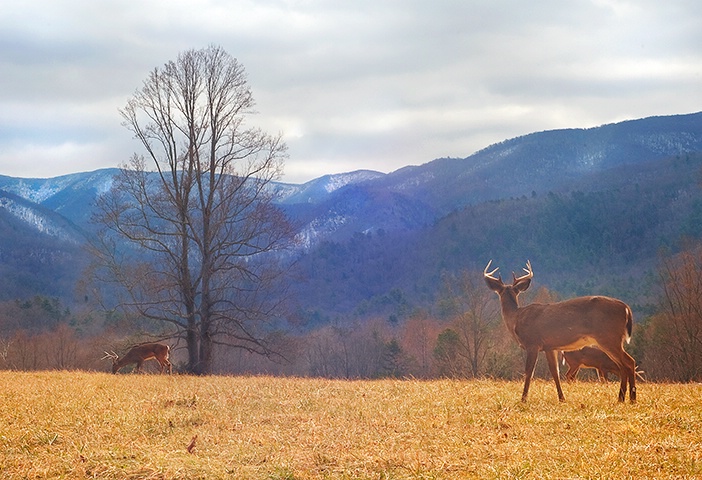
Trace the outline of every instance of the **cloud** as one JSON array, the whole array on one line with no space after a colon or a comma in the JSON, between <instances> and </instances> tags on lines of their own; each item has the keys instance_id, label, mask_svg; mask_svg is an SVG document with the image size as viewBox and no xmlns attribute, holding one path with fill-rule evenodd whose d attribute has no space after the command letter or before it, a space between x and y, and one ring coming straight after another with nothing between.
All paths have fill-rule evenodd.
<instances>
[{"instance_id":1,"label":"cloud","mask_svg":"<svg viewBox=\"0 0 702 480\"><path fill-rule=\"evenodd\" d=\"M219 44L245 66L260 113L252 120L271 133L283 132L290 148L285 180L299 182L324 174L366 168L387 171L445 156L464 157L492 143L538 130L590 126L631 118L698 111L702 102L702 3L695 0L647 1L605 0L540 0L532 2L443 0L438 2L360 0L356 2L300 0L243 1L191 0L137 2L48 0L8 0L0 15L0 174L46 176L118 165L139 147L120 123L119 110L151 71L187 49Z\"/></svg>"}]
</instances>

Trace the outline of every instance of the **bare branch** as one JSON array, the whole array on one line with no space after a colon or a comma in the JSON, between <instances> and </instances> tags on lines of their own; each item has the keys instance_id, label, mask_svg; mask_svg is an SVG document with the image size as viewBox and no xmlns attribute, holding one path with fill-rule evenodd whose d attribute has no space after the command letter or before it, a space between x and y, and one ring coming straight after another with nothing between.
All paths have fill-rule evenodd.
<instances>
[{"instance_id":1,"label":"bare branch","mask_svg":"<svg viewBox=\"0 0 702 480\"><path fill-rule=\"evenodd\" d=\"M143 147L145 154L133 156L128 166L123 169L112 190L100 200L103 230L102 271L122 286L119 305L147 319L161 322L177 330L174 335L187 340L189 370L207 373L212 367L212 347L217 341L268 354L257 325L282 305L274 291L273 277L282 273L275 255L289 244L292 232L284 215L273 205L269 185L280 175L288 151L281 135L271 136L257 128L246 126L255 105L243 67L220 47L212 46L205 49L182 52L176 60L153 70L121 112L124 123Z\"/></svg>"}]
</instances>

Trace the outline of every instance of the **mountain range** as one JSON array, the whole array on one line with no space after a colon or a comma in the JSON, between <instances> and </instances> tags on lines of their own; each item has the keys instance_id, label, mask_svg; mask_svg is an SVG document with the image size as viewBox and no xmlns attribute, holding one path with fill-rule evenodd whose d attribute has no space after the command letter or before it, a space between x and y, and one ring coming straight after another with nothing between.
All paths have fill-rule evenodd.
<instances>
[{"instance_id":1,"label":"mountain range","mask_svg":"<svg viewBox=\"0 0 702 480\"><path fill-rule=\"evenodd\" d=\"M303 184L274 183L278 203L298 228L298 266L307 281L297 285L294 291L299 316L305 321L322 321L345 315L402 315L414 308L426 307L436 300L443 275L464 269L479 270L491 258L508 269L517 269L529 257L539 280L565 295L597 289L635 297L634 302L646 301L636 282L652 272L661 249L677 250L683 237L697 239L702 235L702 197L700 186L702 167L702 113L632 120L588 129L567 129L539 132L503 141L464 158L444 158L386 173L365 170L324 176ZM96 196L110 188L116 168L46 179L0 178L0 301L39 294L71 299L87 258L82 246L90 230L91 207Z\"/></svg>"}]
</instances>

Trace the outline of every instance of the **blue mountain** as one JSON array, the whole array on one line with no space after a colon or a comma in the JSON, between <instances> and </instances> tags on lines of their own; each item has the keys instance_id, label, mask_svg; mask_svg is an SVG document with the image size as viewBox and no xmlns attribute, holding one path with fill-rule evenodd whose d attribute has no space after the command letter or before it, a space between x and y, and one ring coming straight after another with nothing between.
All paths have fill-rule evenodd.
<instances>
[{"instance_id":1,"label":"blue mountain","mask_svg":"<svg viewBox=\"0 0 702 480\"><path fill-rule=\"evenodd\" d=\"M638 267L651 262L657 246L674 244L674 236L702 234L694 219L702 219L702 199L696 204L702 146L702 113L637 119L588 129L568 129L538 132L497 143L464 158L440 158L418 166L409 166L387 174L367 170L324 176L303 184L277 183L272 185L280 206L299 228L301 264L313 278L315 267L341 269L339 278L332 276L330 289L348 292L350 306L394 290L432 290L441 269L478 266L484 255L500 254L499 247L505 247L505 257L518 259L537 248L536 240L549 244L549 251L541 254L542 264L555 265L562 259L584 254L587 246L572 244L578 236L566 237L554 233L559 229L554 218L571 232L588 223L587 211L577 211L578 197L583 208L625 221L628 215L643 216L640 206L644 201L651 221L637 224L630 233L646 240L638 253L633 246L621 262ZM87 254L79 247L89 233L93 202L99 194L108 190L118 169L107 169L44 179L28 179L0 176L0 258L5 279L0 285L0 299L39 293L69 298ZM342 258L356 247L375 257L361 268L347 265ZM301 309L330 309L316 304L311 295L301 299ZM538 232L526 241L514 231L522 221L522 229L533 228ZM670 189L689 192L686 199L674 199ZM654 242L654 228L666 228L667 233ZM519 237L523 247L497 238ZM607 199L611 211L596 202L598 198ZM320 261L320 251L326 259L335 258L331 265ZM679 213L669 213L677 200ZM389 276L389 264L398 270ZM565 243L547 241L554 237ZM670 226L674 220L680 228Z\"/></svg>"}]
</instances>

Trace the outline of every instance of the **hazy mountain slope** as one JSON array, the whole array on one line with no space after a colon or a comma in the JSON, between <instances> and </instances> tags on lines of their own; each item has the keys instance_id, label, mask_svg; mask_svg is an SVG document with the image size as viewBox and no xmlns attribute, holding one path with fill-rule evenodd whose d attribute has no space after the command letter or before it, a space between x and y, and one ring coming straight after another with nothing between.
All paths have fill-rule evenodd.
<instances>
[{"instance_id":1,"label":"hazy mountain slope","mask_svg":"<svg viewBox=\"0 0 702 480\"><path fill-rule=\"evenodd\" d=\"M401 317L418 308L426 308L436 300L445 273L457 273L463 270L480 271L491 258L506 277L513 270L518 272L528 258L534 266L536 285L544 285L566 296L599 293L621 297L635 306L637 316L650 300L650 274L655 269L660 249L677 250L685 238L702 240L702 192L698 180L702 173L702 152L634 165L625 165L588 175L582 184L572 184L573 190L479 203L458 209L424 229L404 234L359 235L345 242L326 242L300 259L300 267L307 275L307 282L297 285L301 311L308 313L310 319L333 318L338 315L366 315L374 312Z\"/></svg>"},{"instance_id":2,"label":"hazy mountain slope","mask_svg":"<svg viewBox=\"0 0 702 480\"><path fill-rule=\"evenodd\" d=\"M290 195L285 199L286 210L300 223L305 247L325 239L338 241L360 232L381 229L388 231L420 228L463 206L478 204L486 201L577 189L587 190L600 188L594 182L579 184L598 173L626 165L639 165L688 152L702 151L702 113L635 120L588 129L571 129L540 132L504 141L463 159L438 159L423 165L406 167L386 175L372 176L359 183L350 183L325 195L321 188L307 188L316 195ZM378 205L367 204L365 209L351 208L359 205L361 196L373 192ZM405 204L406 208L395 208L388 203L391 192L393 205ZM601 180L608 181L610 177L604 176ZM626 181L615 177L614 181Z\"/></svg>"},{"instance_id":3,"label":"hazy mountain slope","mask_svg":"<svg viewBox=\"0 0 702 480\"><path fill-rule=\"evenodd\" d=\"M58 177L42 179L28 179L0 176L0 188L53 211L63 216L82 228L86 227L92 213L92 205L97 195L106 191L110 188L114 176L118 173L118 169L103 169L92 172L78 173Z\"/></svg>"},{"instance_id":4,"label":"hazy mountain slope","mask_svg":"<svg viewBox=\"0 0 702 480\"><path fill-rule=\"evenodd\" d=\"M299 205L296 214L291 206L287 210L301 226L298 236L302 246L307 249L314 247L321 241L343 241L359 233L367 234L372 232L385 231L405 232L421 228L433 222L435 217L430 207L411 197L384 189L375 187L371 184L362 183L341 189L333 194L326 200L302 210Z\"/></svg>"},{"instance_id":5,"label":"hazy mountain slope","mask_svg":"<svg viewBox=\"0 0 702 480\"><path fill-rule=\"evenodd\" d=\"M572 293L593 281L612 289L627 273L640 273L654 263L659 247L675 247L682 234L698 238L702 235L702 201L699 197L700 157L702 150L702 113L636 120L584 130L573 129L534 133L493 145L464 159L440 159L387 174L369 171L324 176L301 185L273 184L279 204L297 226L301 249L299 266L310 282L297 284L300 310L328 315L357 311L376 312L428 304L436 294L442 271L481 267L486 258L502 259L504 268L516 268L530 257L543 282ZM75 245L90 228L91 205L98 194L110 187L117 168L44 179L22 179L0 176L0 221L0 258L6 295L45 293L68 296L85 256ZM609 277L604 273L617 266Z\"/></svg>"},{"instance_id":6,"label":"hazy mountain slope","mask_svg":"<svg viewBox=\"0 0 702 480\"><path fill-rule=\"evenodd\" d=\"M622 165L639 164L692 151L702 151L702 113L635 120L589 129L575 129L540 132L508 140L486 148L464 159L438 159L420 166L407 167L388 174L364 170L342 174L326 175L301 185L278 183L273 185L279 202L298 224L307 248L312 240L349 238L353 233L381 229L388 231L419 228L462 206L493 200L571 188L589 175ZM91 213L90 207L96 195L108 188L118 169L106 169L48 179L16 179L0 176L0 188L47 207L85 229Z\"/></svg>"},{"instance_id":7,"label":"hazy mountain slope","mask_svg":"<svg viewBox=\"0 0 702 480\"><path fill-rule=\"evenodd\" d=\"M328 200L329 196L338 190L349 185L353 185L382 178L387 174L368 170L359 170L353 172L330 175L325 175L300 185L283 183L278 183L273 187L278 195L277 202L283 205L304 204L317 204Z\"/></svg>"},{"instance_id":8,"label":"hazy mountain slope","mask_svg":"<svg viewBox=\"0 0 702 480\"><path fill-rule=\"evenodd\" d=\"M16 225L23 224L23 228L41 235L55 238L60 241L79 245L85 240L82 230L72 222L61 215L46 207L4 190L0 190L0 208L7 219Z\"/></svg>"},{"instance_id":9,"label":"hazy mountain slope","mask_svg":"<svg viewBox=\"0 0 702 480\"><path fill-rule=\"evenodd\" d=\"M0 300L27 298L36 294L71 298L85 261L85 254L81 246L83 239L81 231L63 217L13 194L0 190Z\"/></svg>"},{"instance_id":10,"label":"hazy mountain slope","mask_svg":"<svg viewBox=\"0 0 702 480\"><path fill-rule=\"evenodd\" d=\"M410 192L416 198L435 208L438 212L447 213L459 206L493 200L558 190L589 174L600 172L622 165L645 163L649 161L702 150L702 113L695 114L645 118L588 129L574 129L540 132L504 141L486 148L464 159L439 159L417 167L409 167L397 171L380 180L386 188L398 192Z\"/></svg>"}]
</instances>

